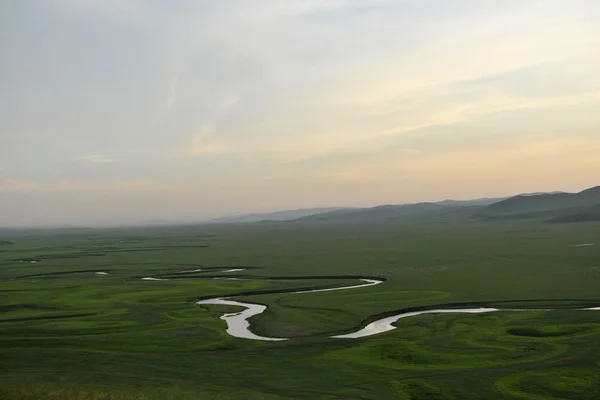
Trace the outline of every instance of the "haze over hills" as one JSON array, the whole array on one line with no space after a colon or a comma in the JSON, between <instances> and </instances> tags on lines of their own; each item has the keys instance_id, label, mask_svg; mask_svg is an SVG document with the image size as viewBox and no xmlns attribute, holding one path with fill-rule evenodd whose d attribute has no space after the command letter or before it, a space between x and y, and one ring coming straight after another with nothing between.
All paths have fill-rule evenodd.
<instances>
[{"instance_id":1,"label":"haze over hills","mask_svg":"<svg viewBox=\"0 0 600 400\"><path fill-rule=\"evenodd\" d=\"M382 218L412 215L421 212L436 210L448 207L459 207L491 204L505 198L482 198L471 200L450 200L450 199L432 203L427 203L392 205L382 205L368 208L356 207L328 207L288 210L266 213L257 213L237 215L217 218L207 221L209 223L248 223L266 221L317 220L365 218Z\"/></svg>"},{"instance_id":2,"label":"haze over hills","mask_svg":"<svg viewBox=\"0 0 600 400\"><path fill-rule=\"evenodd\" d=\"M518 196L532 196L548 194L563 194L568 192L560 191L554 191L552 192L542 192L524 193L523 193Z\"/></svg>"},{"instance_id":3,"label":"haze over hills","mask_svg":"<svg viewBox=\"0 0 600 400\"><path fill-rule=\"evenodd\" d=\"M352 208L336 207L321 207L319 208L300 209L292 210L286 210L267 213L257 213L237 215L223 217L217 218L207 221L209 223L248 223L264 221L283 221L292 220L316 214L325 213L341 210L349 210Z\"/></svg>"},{"instance_id":4,"label":"haze over hills","mask_svg":"<svg viewBox=\"0 0 600 400\"><path fill-rule=\"evenodd\" d=\"M600 186L577 193L568 193L559 191L535 193L524 193L512 197L492 198L481 198L469 200L455 200L449 199L436 202L423 202L414 204L382 205L371 207L323 207L236 215L217 218L199 223L222 224L254 223L266 221L281 222L289 221L312 222L358 222L365 221L414 219L435 216L470 218L485 220L534 218L543 217L556 219L549 222L577 222L587 220L594 220L596 213L600 212Z\"/></svg>"},{"instance_id":5,"label":"haze over hills","mask_svg":"<svg viewBox=\"0 0 600 400\"><path fill-rule=\"evenodd\" d=\"M449 199L437 202L433 203L444 206L458 207L471 206L480 206L492 204L498 202L507 198L508 197L496 198L489 198L486 197L477 199L469 200L453 200Z\"/></svg>"},{"instance_id":6,"label":"haze over hills","mask_svg":"<svg viewBox=\"0 0 600 400\"><path fill-rule=\"evenodd\" d=\"M135 226L139 227L177 225L257 223L265 221L280 222L290 221L309 222L363 222L383 220L402 220L434 217L491 220L538 218L557 223L591 221L600 220L600 185L577 193L570 193L558 191L542 193L524 193L512 197L492 198L487 197L469 200L454 200L450 199L434 202L424 202L412 204L381 205L373 207L323 207L234 215L205 220L184 219L176 220L149 220L133 223L99 225L99 227L112 227ZM52 227L56 229L92 229L92 226L79 226L65 225ZM34 227L27 228L7 227L3 229L14 233L24 229L39 229Z\"/></svg>"},{"instance_id":7,"label":"haze over hills","mask_svg":"<svg viewBox=\"0 0 600 400\"><path fill-rule=\"evenodd\" d=\"M296 220L300 221L344 222L359 221L412 219L432 216L451 216L466 217L485 220L537 218L552 218L547 222L578 222L596 220L600 220L600 186L577 193L571 193L559 192L522 194L509 198L489 199L485 198L467 201L446 200L434 203L423 203L399 205L384 205L375 207L346 210L338 210L307 216Z\"/></svg>"},{"instance_id":8,"label":"haze over hills","mask_svg":"<svg viewBox=\"0 0 600 400\"><path fill-rule=\"evenodd\" d=\"M441 210L450 207L432 203L416 203L418 204L395 205L384 205L368 208L345 210L339 210L312 215L297 219L299 221L338 221L342 222L368 220L387 219L395 219L404 218Z\"/></svg>"}]
</instances>

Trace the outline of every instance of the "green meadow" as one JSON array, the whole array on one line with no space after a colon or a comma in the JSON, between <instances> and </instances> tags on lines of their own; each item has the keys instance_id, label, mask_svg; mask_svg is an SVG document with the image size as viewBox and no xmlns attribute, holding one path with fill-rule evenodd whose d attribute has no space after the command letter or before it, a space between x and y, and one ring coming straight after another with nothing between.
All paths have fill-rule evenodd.
<instances>
[{"instance_id":1,"label":"green meadow","mask_svg":"<svg viewBox=\"0 0 600 400\"><path fill-rule=\"evenodd\" d=\"M600 223L550 224L535 219L486 221L441 219L437 221L390 221L350 223L300 222L115 229L47 230L1 233L0 246L0 398L9 400L50 399L267 399L392 399L413 400L436 399L546 399L591 400L600 398L600 312L576 309L600 306ZM268 305L268 310L250 320L253 333L293 339L282 342L265 342L233 338L226 333L222 313L239 311L234 307L196 305L197 298L239 295L244 300ZM484 306L517 309L487 314L430 314L398 320L394 331L360 339L334 339L327 336L352 332L378 317L416 308L444 308L461 306ZM293 294L288 291L358 284L355 277L380 277L386 282L371 287L329 292ZM150 281L141 278L163 276L178 279ZM240 280L211 279L226 276L244 278ZM239 272L225 273L227 268L246 268ZM575 247L584 243L599 243L595 246ZM176 276L177 272L203 269Z\"/></svg>"}]
</instances>

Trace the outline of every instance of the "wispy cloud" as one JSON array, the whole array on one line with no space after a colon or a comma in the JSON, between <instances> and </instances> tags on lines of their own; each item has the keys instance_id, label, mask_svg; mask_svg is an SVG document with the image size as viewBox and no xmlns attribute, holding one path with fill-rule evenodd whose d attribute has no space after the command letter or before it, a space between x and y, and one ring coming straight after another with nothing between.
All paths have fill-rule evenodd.
<instances>
[{"instance_id":1,"label":"wispy cloud","mask_svg":"<svg viewBox=\"0 0 600 400\"><path fill-rule=\"evenodd\" d=\"M524 109L544 109L594 102L600 93L600 59L593 50L595 38L600 40L600 32L586 30L569 19L560 23L526 25L524 20L522 30L507 32L495 24L489 29L479 26L480 35L461 31L406 50L396 57L377 57L347 66L329 78L306 87L274 104L255 121L223 130L213 138L230 151L259 159L290 162L361 152L367 152L393 145L394 139L400 136L442 126L457 125L489 115L512 112ZM503 22L500 17L494 24Z\"/></svg>"},{"instance_id":2,"label":"wispy cloud","mask_svg":"<svg viewBox=\"0 0 600 400\"><path fill-rule=\"evenodd\" d=\"M476 181L488 191L497 192L494 185L508 192L507 188L514 184L526 187L521 180L510 182L522 173L541 178L549 175L568 183L569 176L574 182L590 180L590 175L586 173L579 173L584 165L586 170L591 172L600 168L600 160L596 155L600 150L600 136L595 133L565 135L553 134L531 135L508 139L500 138L486 142L473 144L449 150L442 148L436 150L416 151L400 148L387 150L355 158L322 170L318 176L325 181L351 181L359 185L374 180L387 182L402 181L410 177L418 177L425 182L443 187L452 192L451 186L458 181L471 180ZM546 183L550 183L545 179L541 179Z\"/></svg>"},{"instance_id":3,"label":"wispy cloud","mask_svg":"<svg viewBox=\"0 0 600 400\"><path fill-rule=\"evenodd\" d=\"M168 111L173 105L177 99L177 89L178 89L180 73L178 71L173 74L170 82L168 94L161 105L161 112L164 113Z\"/></svg>"},{"instance_id":4,"label":"wispy cloud","mask_svg":"<svg viewBox=\"0 0 600 400\"><path fill-rule=\"evenodd\" d=\"M95 164L114 163L119 163L125 161L125 159L106 156L98 154L87 154L89 155L84 155L79 157L78 160L83 162Z\"/></svg>"},{"instance_id":5,"label":"wispy cloud","mask_svg":"<svg viewBox=\"0 0 600 400\"><path fill-rule=\"evenodd\" d=\"M216 136L216 129L214 125L207 124L203 124L193 136L192 136L190 145L187 148L188 153L195 156L205 156L221 154L229 151L218 140Z\"/></svg>"},{"instance_id":6,"label":"wispy cloud","mask_svg":"<svg viewBox=\"0 0 600 400\"><path fill-rule=\"evenodd\" d=\"M99 192L108 191L133 190L139 190L146 189L152 186L149 182L135 182L131 181L108 183L78 182L74 182L66 180L50 181L38 181L15 179L7 179L0 182L0 192L11 193L53 192L68 192L95 191Z\"/></svg>"}]
</instances>

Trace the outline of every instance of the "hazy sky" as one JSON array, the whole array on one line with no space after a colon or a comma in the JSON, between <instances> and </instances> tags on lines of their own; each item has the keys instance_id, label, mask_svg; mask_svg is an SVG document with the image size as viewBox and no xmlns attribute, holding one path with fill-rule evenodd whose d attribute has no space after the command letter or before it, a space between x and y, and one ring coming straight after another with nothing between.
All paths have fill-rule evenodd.
<instances>
[{"instance_id":1,"label":"hazy sky","mask_svg":"<svg viewBox=\"0 0 600 400\"><path fill-rule=\"evenodd\" d=\"M594 0L195 0L0 0L0 224L110 223L157 219L198 219L235 213L318 206L369 205L502 195L543 190L578 190L600 184L600 1Z\"/></svg>"}]
</instances>

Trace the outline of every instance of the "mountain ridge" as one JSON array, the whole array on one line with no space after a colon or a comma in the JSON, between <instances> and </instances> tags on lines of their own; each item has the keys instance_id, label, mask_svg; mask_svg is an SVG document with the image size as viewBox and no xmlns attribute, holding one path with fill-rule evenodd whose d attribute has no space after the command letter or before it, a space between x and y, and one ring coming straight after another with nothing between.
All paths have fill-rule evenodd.
<instances>
[{"instance_id":1,"label":"mountain ridge","mask_svg":"<svg viewBox=\"0 0 600 400\"><path fill-rule=\"evenodd\" d=\"M209 224L232 223L285 222L339 222L413 219L433 215L446 215L463 216L483 220L538 218L546 217L550 218L561 217L562 213L570 215L564 219L582 220L595 214L595 208L591 211L579 208L593 206L600 203L600 186L595 186L584 190L578 193L571 193L559 191L545 192L524 193L509 197L490 198L486 197L467 200L454 200L450 199L434 202L423 202L407 204L384 204L371 207L322 207L236 215L217 218L204 222ZM579 216L578 212L584 213ZM557 222L563 221L559 218Z\"/></svg>"},{"instance_id":2,"label":"mountain ridge","mask_svg":"<svg viewBox=\"0 0 600 400\"><path fill-rule=\"evenodd\" d=\"M600 203L600 186L596 186L577 193L557 192L534 195L517 195L487 206L481 211L491 214L505 214L535 212L550 211L578 207L588 207Z\"/></svg>"}]
</instances>

